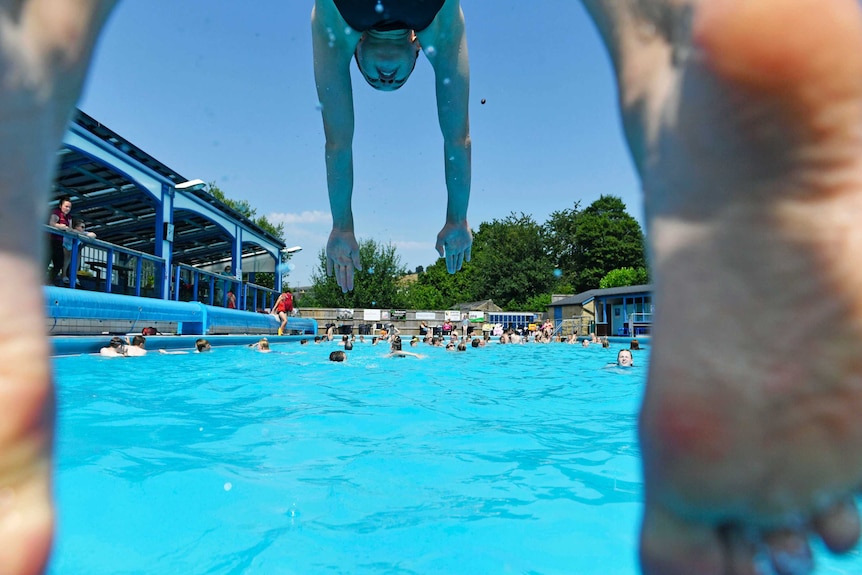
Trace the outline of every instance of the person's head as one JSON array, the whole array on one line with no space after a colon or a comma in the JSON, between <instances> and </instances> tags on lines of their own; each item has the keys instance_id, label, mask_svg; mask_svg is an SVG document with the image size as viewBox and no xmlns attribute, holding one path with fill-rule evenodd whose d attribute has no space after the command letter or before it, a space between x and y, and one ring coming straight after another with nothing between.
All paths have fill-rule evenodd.
<instances>
[{"instance_id":1,"label":"person's head","mask_svg":"<svg viewBox=\"0 0 862 575\"><path fill-rule=\"evenodd\" d=\"M231 272L231 265L226 265L224 268L224 272L229 273Z\"/></svg>"},{"instance_id":2,"label":"person's head","mask_svg":"<svg viewBox=\"0 0 862 575\"><path fill-rule=\"evenodd\" d=\"M632 339L630 343L630 349L633 350L640 350L639 343L637 339Z\"/></svg>"},{"instance_id":3,"label":"person's head","mask_svg":"<svg viewBox=\"0 0 862 575\"><path fill-rule=\"evenodd\" d=\"M329 360L333 362L342 362L346 361L347 357L346 353L340 350L331 352L329 356Z\"/></svg>"},{"instance_id":4,"label":"person's head","mask_svg":"<svg viewBox=\"0 0 862 575\"><path fill-rule=\"evenodd\" d=\"M71 198L68 196L64 196L59 199L58 206L61 212L65 214L69 214L71 210L72 206Z\"/></svg>"},{"instance_id":5,"label":"person's head","mask_svg":"<svg viewBox=\"0 0 862 575\"><path fill-rule=\"evenodd\" d=\"M349 351L353 349L353 345L352 341L347 341L344 346L344 349Z\"/></svg>"},{"instance_id":6,"label":"person's head","mask_svg":"<svg viewBox=\"0 0 862 575\"><path fill-rule=\"evenodd\" d=\"M315 344L319 344L320 343L322 338L319 336L315 336L314 338L314 342Z\"/></svg>"},{"instance_id":7,"label":"person's head","mask_svg":"<svg viewBox=\"0 0 862 575\"><path fill-rule=\"evenodd\" d=\"M82 233L86 231L86 224L84 220L79 218L75 218L77 219L74 219L73 228L75 231L80 232Z\"/></svg>"},{"instance_id":8,"label":"person's head","mask_svg":"<svg viewBox=\"0 0 862 575\"><path fill-rule=\"evenodd\" d=\"M203 338L198 338L195 343L196 350L199 352L207 352L211 350L211 345L207 340Z\"/></svg>"},{"instance_id":9,"label":"person's head","mask_svg":"<svg viewBox=\"0 0 862 575\"><path fill-rule=\"evenodd\" d=\"M384 91L392 91L401 87L409 77L414 69L421 48L413 30L380 33L373 31L363 32L354 54L357 65L362 75L369 84L376 89Z\"/></svg>"},{"instance_id":10,"label":"person's head","mask_svg":"<svg viewBox=\"0 0 862 575\"><path fill-rule=\"evenodd\" d=\"M601 340L602 347L604 348L608 348L611 346L607 337L603 337Z\"/></svg>"},{"instance_id":11,"label":"person's head","mask_svg":"<svg viewBox=\"0 0 862 575\"><path fill-rule=\"evenodd\" d=\"M109 347L110 347L121 353L125 347L125 343L122 338L116 336L112 337L109 343Z\"/></svg>"},{"instance_id":12,"label":"person's head","mask_svg":"<svg viewBox=\"0 0 862 575\"><path fill-rule=\"evenodd\" d=\"M465 342L463 341L461 341L457 346L457 351L466 351L467 347Z\"/></svg>"},{"instance_id":13,"label":"person's head","mask_svg":"<svg viewBox=\"0 0 862 575\"><path fill-rule=\"evenodd\" d=\"M132 345L135 346L143 348L145 347L146 339L141 335L135 335L132 340Z\"/></svg>"},{"instance_id":14,"label":"person's head","mask_svg":"<svg viewBox=\"0 0 862 575\"><path fill-rule=\"evenodd\" d=\"M394 337L393 337L390 343L391 351L401 351L402 349L402 341L400 337L401 336L396 336Z\"/></svg>"},{"instance_id":15,"label":"person's head","mask_svg":"<svg viewBox=\"0 0 862 575\"><path fill-rule=\"evenodd\" d=\"M480 339L476 338L471 340L471 346L474 348L478 348L480 345Z\"/></svg>"},{"instance_id":16,"label":"person's head","mask_svg":"<svg viewBox=\"0 0 862 575\"><path fill-rule=\"evenodd\" d=\"M301 339L300 341L300 345L306 345L308 344L308 340L306 339Z\"/></svg>"},{"instance_id":17,"label":"person's head","mask_svg":"<svg viewBox=\"0 0 862 575\"><path fill-rule=\"evenodd\" d=\"M617 365L624 367L631 367L633 364L633 359L631 351L626 349L618 351Z\"/></svg>"},{"instance_id":18,"label":"person's head","mask_svg":"<svg viewBox=\"0 0 862 575\"><path fill-rule=\"evenodd\" d=\"M261 338L258 343L258 348L261 350L269 350L270 346L267 338Z\"/></svg>"}]
</instances>

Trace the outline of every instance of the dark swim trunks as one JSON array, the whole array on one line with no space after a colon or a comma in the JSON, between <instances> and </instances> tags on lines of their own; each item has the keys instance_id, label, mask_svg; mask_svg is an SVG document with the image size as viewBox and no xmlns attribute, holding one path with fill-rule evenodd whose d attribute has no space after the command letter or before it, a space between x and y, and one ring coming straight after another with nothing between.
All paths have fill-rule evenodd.
<instances>
[{"instance_id":1,"label":"dark swim trunks","mask_svg":"<svg viewBox=\"0 0 862 575\"><path fill-rule=\"evenodd\" d=\"M334 4L350 27L360 32L371 30L380 31L407 30L422 31L430 25L444 4L446 0L333 0Z\"/></svg>"}]
</instances>

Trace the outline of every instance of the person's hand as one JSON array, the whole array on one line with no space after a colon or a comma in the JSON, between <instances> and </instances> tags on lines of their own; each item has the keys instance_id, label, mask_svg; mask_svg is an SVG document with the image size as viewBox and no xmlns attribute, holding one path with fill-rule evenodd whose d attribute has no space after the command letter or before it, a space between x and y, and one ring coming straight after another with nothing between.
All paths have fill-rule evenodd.
<instances>
[{"instance_id":1,"label":"person's hand","mask_svg":"<svg viewBox=\"0 0 862 575\"><path fill-rule=\"evenodd\" d=\"M446 258L447 271L452 274L461 269L464 261L469 262L471 258L472 236L469 226L466 220L456 223L447 223L439 233L437 237L436 249L440 256Z\"/></svg>"},{"instance_id":2,"label":"person's hand","mask_svg":"<svg viewBox=\"0 0 862 575\"><path fill-rule=\"evenodd\" d=\"M353 231L341 231L333 229L328 240L326 249L327 275L335 275L336 280L344 293L353 289L354 277L354 268L358 270L362 269L360 260L359 247Z\"/></svg>"}]
</instances>

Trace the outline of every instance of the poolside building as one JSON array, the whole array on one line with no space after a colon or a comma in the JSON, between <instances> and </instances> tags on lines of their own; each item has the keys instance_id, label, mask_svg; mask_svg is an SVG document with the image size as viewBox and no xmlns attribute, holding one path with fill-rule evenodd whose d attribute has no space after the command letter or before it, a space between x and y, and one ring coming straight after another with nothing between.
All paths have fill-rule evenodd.
<instances>
[{"instance_id":1,"label":"poolside building","mask_svg":"<svg viewBox=\"0 0 862 575\"><path fill-rule=\"evenodd\" d=\"M613 288L589 290L575 295L554 295L548 310L549 317L553 319L559 333L567 335L576 329L579 335L594 333L598 336L631 336L650 334L654 308L651 284Z\"/></svg>"}]
</instances>

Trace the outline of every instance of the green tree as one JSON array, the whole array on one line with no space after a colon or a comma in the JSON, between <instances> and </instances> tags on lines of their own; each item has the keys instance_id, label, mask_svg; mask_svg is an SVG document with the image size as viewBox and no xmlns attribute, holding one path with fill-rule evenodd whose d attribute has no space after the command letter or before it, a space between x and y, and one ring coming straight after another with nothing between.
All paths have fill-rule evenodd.
<instances>
[{"instance_id":1,"label":"green tree","mask_svg":"<svg viewBox=\"0 0 862 575\"><path fill-rule=\"evenodd\" d=\"M424 268L423 272L419 274L416 282L409 286L406 291L408 306L413 309L451 309L455 304L472 301L479 299L473 290L473 283L472 279L473 265L465 262L461 270L454 274L449 274L446 267L445 260L441 258L431 265Z\"/></svg>"},{"instance_id":2,"label":"green tree","mask_svg":"<svg viewBox=\"0 0 862 575\"><path fill-rule=\"evenodd\" d=\"M372 239L360 240L360 258L364 269L354 271L354 290L344 294L333 276L328 276L326 272L326 261L325 248L319 252L319 265L312 275L314 299L321 307L372 308L396 308L405 307L406 301L405 291L399 281L406 273L406 269L402 264L394 246L379 244Z\"/></svg>"},{"instance_id":3,"label":"green tree","mask_svg":"<svg viewBox=\"0 0 862 575\"><path fill-rule=\"evenodd\" d=\"M646 268L646 262L643 232L637 220L627 213L625 205L619 197L604 195L582 211L578 202L570 209L553 212L544 227L548 249L554 263L560 271L563 281L571 283L576 293L597 288L602 278L612 270L625 267Z\"/></svg>"},{"instance_id":4,"label":"green tree","mask_svg":"<svg viewBox=\"0 0 862 575\"><path fill-rule=\"evenodd\" d=\"M473 271L471 279L475 299L492 299L502 307L513 310L523 308L527 301L540 294L548 293L557 282L554 272L554 265L547 250L543 227L534 221L531 215L513 213L503 219L481 224L474 237L473 258L470 267Z\"/></svg>"},{"instance_id":5,"label":"green tree","mask_svg":"<svg viewBox=\"0 0 862 575\"><path fill-rule=\"evenodd\" d=\"M646 268L636 268L626 267L609 271L600 281L599 286L602 289L648 284L649 280Z\"/></svg>"},{"instance_id":6,"label":"green tree","mask_svg":"<svg viewBox=\"0 0 862 575\"><path fill-rule=\"evenodd\" d=\"M577 292L598 288L601 280L611 270L627 267L638 268L646 268L646 262L643 232L637 220L627 213L625 205L619 197L603 195L580 213L575 215L576 220L569 229L574 231L572 259L564 265L570 271L570 278Z\"/></svg>"},{"instance_id":7,"label":"green tree","mask_svg":"<svg viewBox=\"0 0 862 575\"><path fill-rule=\"evenodd\" d=\"M562 281L573 283L577 276L576 261L576 235L578 221L582 211L578 200L571 208L552 212L543 227L545 238L545 245L552 262L559 271Z\"/></svg>"}]
</instances>

